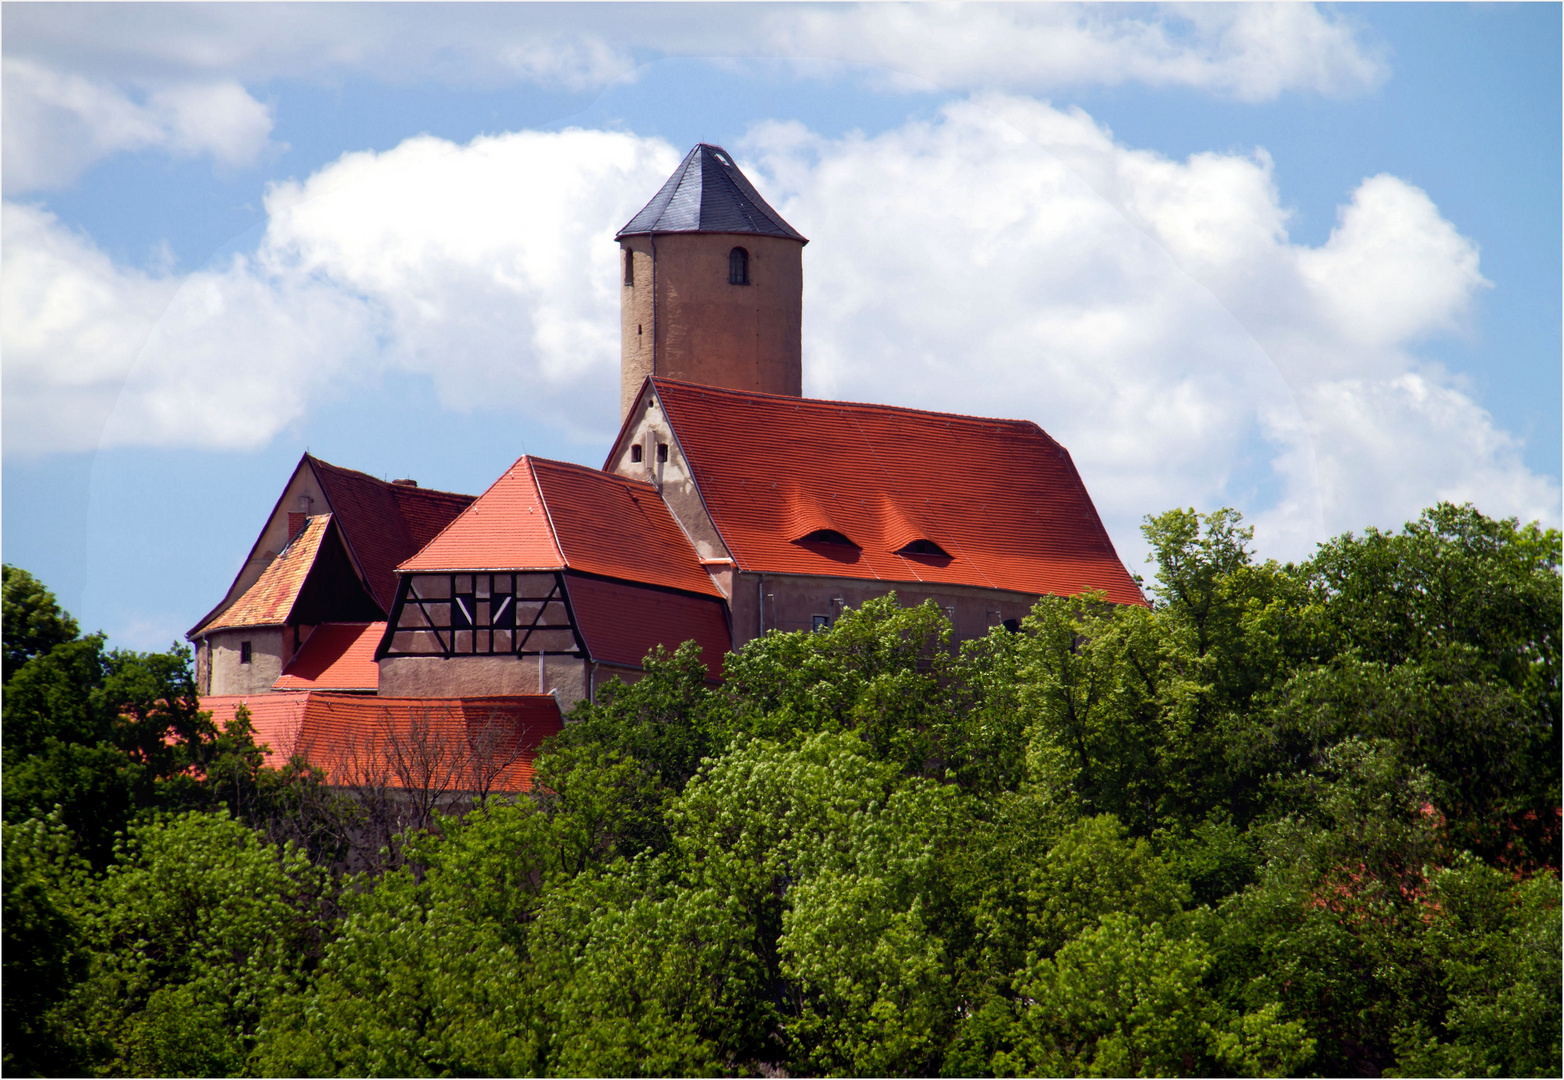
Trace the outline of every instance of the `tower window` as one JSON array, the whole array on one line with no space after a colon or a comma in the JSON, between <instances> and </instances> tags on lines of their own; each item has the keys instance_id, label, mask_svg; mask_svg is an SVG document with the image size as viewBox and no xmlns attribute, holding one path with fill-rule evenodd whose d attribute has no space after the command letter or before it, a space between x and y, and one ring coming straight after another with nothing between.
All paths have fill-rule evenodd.
<instances>
[{"instance_id":1,"label":"tower window","mask_svg":"<svg viewBox=\"0 0 1564 1080\"><path fill-rule=\"evenodd\" d=\"M241 641L240 646L240 664L248 664L252 663L252 641Z\"/></svg>"},{"instance_id":2,"label":"tower window","mask_svg":"<svg viewBox=\"0 0 1564 1080\"><path fill-rule=\"evenodd\" d=\"M635 444L631 446L631 461L634 463L640 463L643 459L643 447L639 444Z\"/></svg>"},{"instance_id":3,"label":"tower window","mask_svg":"<svg viewBox=\"0 0 1564 1080\"><path fill-rule=\"evenodd\" d=\"M623 282L625 286L634 286L634 270L633 251L627 247L624 251Z\"/></svg>"},{"instance_id":4,"label":"tower window","mask_svg":"<svg viewBox=\"0 0 1564 1080\"><path fill-rule=\"evenodd\" d=\"M730 251L729 262L729 283L733 285L750 285L748 269L748 251L742 247L735 247Z\"/></svg>"}]
</instances>

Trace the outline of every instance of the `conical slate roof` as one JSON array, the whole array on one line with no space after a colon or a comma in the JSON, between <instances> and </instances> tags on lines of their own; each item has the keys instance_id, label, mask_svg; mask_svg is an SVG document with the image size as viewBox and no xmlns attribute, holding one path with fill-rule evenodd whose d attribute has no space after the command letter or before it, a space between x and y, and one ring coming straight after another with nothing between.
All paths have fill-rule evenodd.
<instances>
[{"instance_id":1,"label":"conical slate roof","mask_svg":"<svg viewBox=\"0 0 1564 1080\"><path fill-rule=\"evenodd\" d=\"M807 244L807 240L789 225L767 204L722 147L701 143L695 146L648 204L619 233L615 239L630 235L699 232L754 234L788 237Z\"/></svg>"}]
</instances>

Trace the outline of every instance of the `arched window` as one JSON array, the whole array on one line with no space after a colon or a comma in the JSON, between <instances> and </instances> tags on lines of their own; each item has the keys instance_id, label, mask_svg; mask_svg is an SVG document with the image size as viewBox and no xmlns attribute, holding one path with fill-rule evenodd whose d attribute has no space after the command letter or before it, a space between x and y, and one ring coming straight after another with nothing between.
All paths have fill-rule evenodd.
<instances>
[{"instance_id":1,"label":"arched window","mask_svg":"<svg viewBox=\"0 0 1564 1080\"><path fill-rule=\"evenodd\" d=\"M748 251L742 247L735 247L730 251L729 262L729 283L733 285L749 285L748 262Z\"/></svg>"}]
</instances>

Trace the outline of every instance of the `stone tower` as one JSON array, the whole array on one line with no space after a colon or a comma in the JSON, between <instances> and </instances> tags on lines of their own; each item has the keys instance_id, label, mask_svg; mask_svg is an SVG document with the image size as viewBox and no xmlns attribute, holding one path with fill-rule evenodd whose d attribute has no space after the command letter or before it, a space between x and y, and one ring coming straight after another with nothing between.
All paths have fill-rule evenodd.
<instances>
[{"instance_id":1,"label":"stone tower","mask_svg":"<svg viewBox=\"0 0 1564 1080\"><path fill-rule=\"evenodd\" d=\"M621 246L622 378L621 413L627 414L648 374L734 389L801 396L801 355L802 247L808 242L769 206L721 147L702 143L694 147L654 197L616 236Z\"/></svg>"}]
</instances>

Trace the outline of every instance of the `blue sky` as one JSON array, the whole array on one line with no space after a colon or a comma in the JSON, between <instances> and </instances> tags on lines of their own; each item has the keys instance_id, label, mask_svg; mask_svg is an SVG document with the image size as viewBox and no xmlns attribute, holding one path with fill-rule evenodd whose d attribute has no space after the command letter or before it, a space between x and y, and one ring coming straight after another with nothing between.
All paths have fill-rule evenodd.
<instances>
[{"instance_id":1,"label":"blue sky","mask_svg":"<svg viewBox=\"0 0 1564 1080\"><path fill-rule=\"evenodd\" d=\"M523 451L598 465L618 420L612 236L694 141L720 142L806 236L805 393L1034 419L1070 448L1127 564L1140 570L1139 518L1174 505L1236 506L1255 524L1261 553L1296 558L1336 531L1395 526L1440 497L1558 525L1560 477L1560 8L1556 5L1393 5L1271 8L802 6L10 5L3 7L3 307L3 558L38 573L85 624L132 648L165 648L221 596L300 452L383 476L477 494Z\"/></svg>"}]
</instances>

